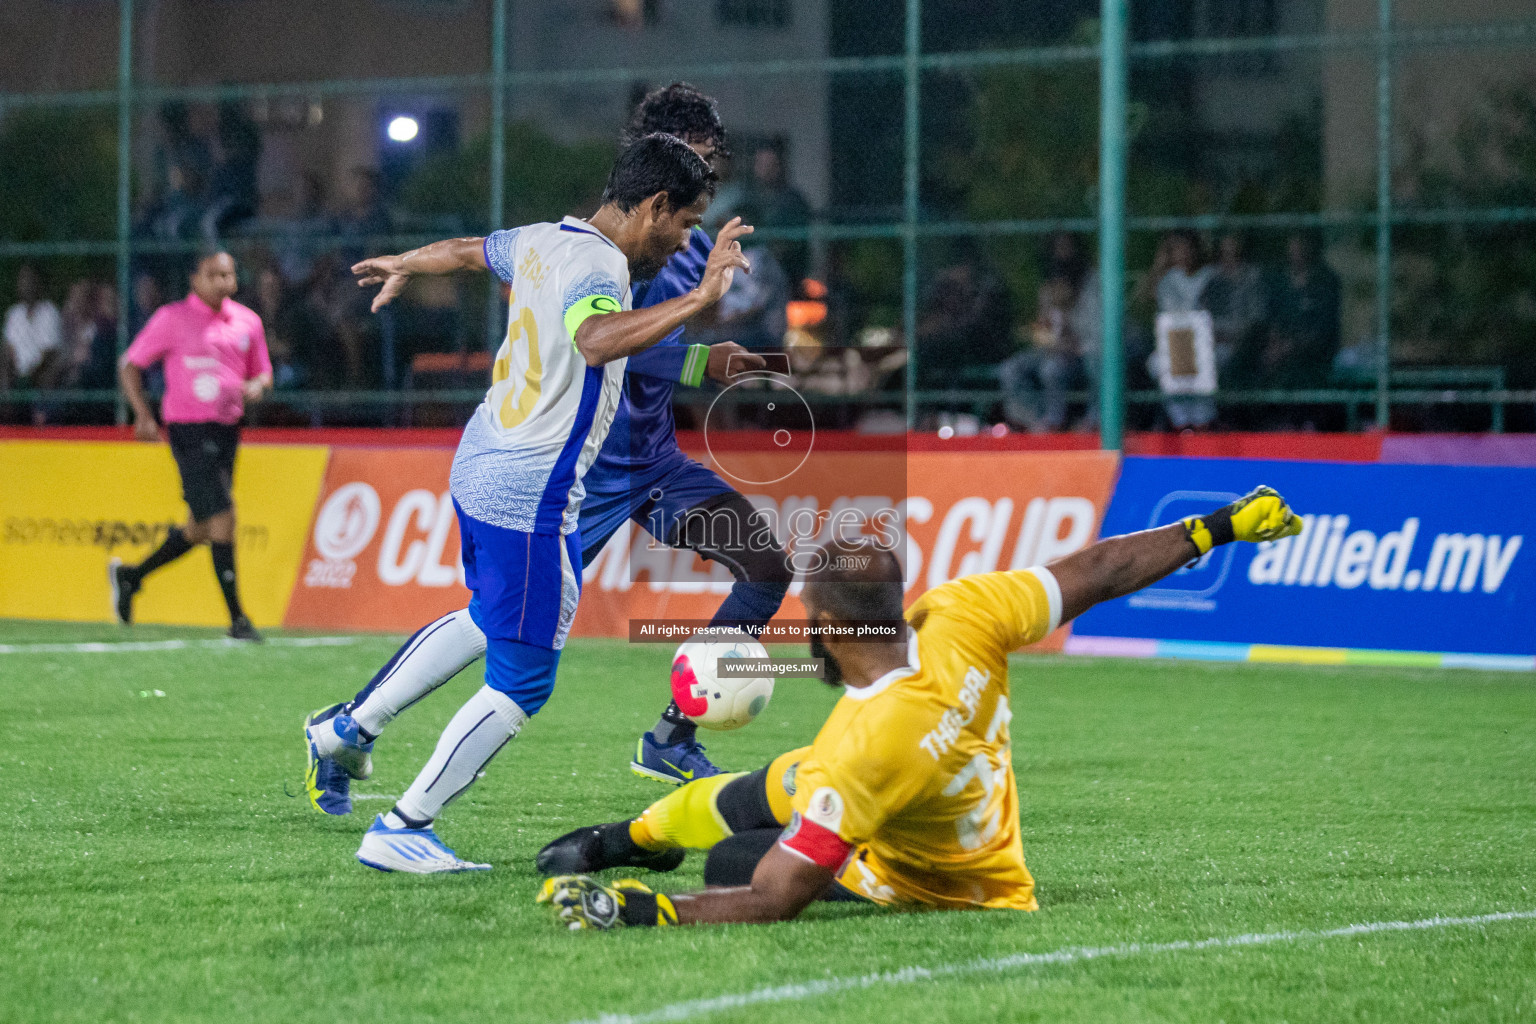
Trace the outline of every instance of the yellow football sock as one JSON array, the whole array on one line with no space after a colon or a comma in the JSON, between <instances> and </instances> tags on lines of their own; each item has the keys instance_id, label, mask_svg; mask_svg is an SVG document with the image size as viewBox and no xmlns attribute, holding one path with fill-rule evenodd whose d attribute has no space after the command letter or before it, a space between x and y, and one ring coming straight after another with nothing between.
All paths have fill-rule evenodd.
<instances>
[{"instance_id":1,"label":"yellow football sock","mask_svg":"<svg viewBox=\"0 0 1536 1024\"><path fill-rule=\"evenodd\" d=\"M746 773L723 773L694 781L679 788L646 809L641 816L630 823L630 836L636 844L648 850L661 850L680 847L692 849L708 849L733 834L716 807L716 799L725 786Z\"/></svg>"}]
</instances>

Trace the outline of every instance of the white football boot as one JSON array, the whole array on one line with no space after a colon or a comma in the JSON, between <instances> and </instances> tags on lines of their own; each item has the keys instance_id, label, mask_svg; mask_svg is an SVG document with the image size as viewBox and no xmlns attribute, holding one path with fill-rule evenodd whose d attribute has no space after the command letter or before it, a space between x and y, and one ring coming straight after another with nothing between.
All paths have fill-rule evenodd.
<instances>
[{"instance_id":1,"label":"white football boot","mask_svg":"<svg viewBox=\"0 0 1536 1024\"><path fill-rule=\"evenodd\" d=\"M473 863L461 859L437 837L433 829L389 828L381 813L367 832L356 854L358 860L365 865L381 871L425 874L491 870L491 865Z\"/></svg>"}]
</instances>

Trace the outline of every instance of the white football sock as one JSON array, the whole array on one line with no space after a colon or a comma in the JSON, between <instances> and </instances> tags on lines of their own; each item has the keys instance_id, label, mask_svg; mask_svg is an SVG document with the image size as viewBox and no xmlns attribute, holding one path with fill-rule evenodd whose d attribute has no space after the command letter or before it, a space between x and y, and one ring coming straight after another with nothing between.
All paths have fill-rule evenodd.
<instances>
[{"instance_id":1,"label":"white football sock","mask_svg":"<svg viewBox=\"0 0 1536 1024\"><path fill-rule=\"evenodd\" d=\"M452 719L444 731L431 758L396 805L400 812L413 819L430 821L435 818L444 806L466 789L501 748L517 734L528 717L517 704L505 695L487 686L477 691Z\"/></svg>"},{"instance_id":2,"label":"white football sock","mask_svg":"<svg viewBox=\"0 0 1536 1024\"><path fill-rule=\"evenodd\" d=\"M413 639L382 681L351 713L361 729L370 735L377 736L403 711L449 680L486 652L487 639L465 608L446 615L425 628Z\"/></svg>"}]
</instances>

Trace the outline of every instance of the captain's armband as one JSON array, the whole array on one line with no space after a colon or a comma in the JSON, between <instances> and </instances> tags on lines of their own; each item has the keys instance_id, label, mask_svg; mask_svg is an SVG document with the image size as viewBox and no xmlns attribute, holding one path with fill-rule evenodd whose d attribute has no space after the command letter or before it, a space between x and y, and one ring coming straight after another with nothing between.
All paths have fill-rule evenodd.
<instances>
[{"instance_id":1,"label":"captain's armband","mask_svg":"<svg viewBox=\"0 0 1536 1024\"><path fill-rule=\"evenodd\" d=\"M564 315L564 325L574 345L576 333L581 324L591 316L615 313L622 311L621 304L610 296L603 294L594 294L577 301L568 308Z\"/></svg>"}]
</instances>

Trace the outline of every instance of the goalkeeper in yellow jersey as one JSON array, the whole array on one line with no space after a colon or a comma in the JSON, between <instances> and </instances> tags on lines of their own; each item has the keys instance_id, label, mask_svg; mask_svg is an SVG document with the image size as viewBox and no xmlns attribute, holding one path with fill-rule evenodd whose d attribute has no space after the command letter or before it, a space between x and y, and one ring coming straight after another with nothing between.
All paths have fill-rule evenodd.
<instances>
[{"instance_id":1,"label":"goalkeeper in yellow jersey","mask_svg":"<svg viewBox=\"0 0 1536 1024\"><path fill-rule=\"evenodd\" d=\"M549 843L538 855L538 867L549 875L539 895L570 928L787 921L817 898L936 908L1037 909L1033 880L1024 862L1010 743L1009 651L1037 642L1093 605L1141 590L1224 542L1269 540L1301 533L1302 523L1275 491L1262 486L1233 504L1168 526L1107 539L1044 567L964 577L926 592L905 614L907 637L897 641L850 640L833 630L811 648L825 660L828 681L846 688L811 746L787 753L757 772L718 775L692 782L653 804L634 820L581 828ZM826 568L808 574L802 598L809 621L825 627L901 619L902 590L888 552L837 545L822 549ZM681 864L686 848L708 849L704 892L664 895L630 879L601 883L585 873L624 865L667 871Z\"/></svg>"}]
</instances>

